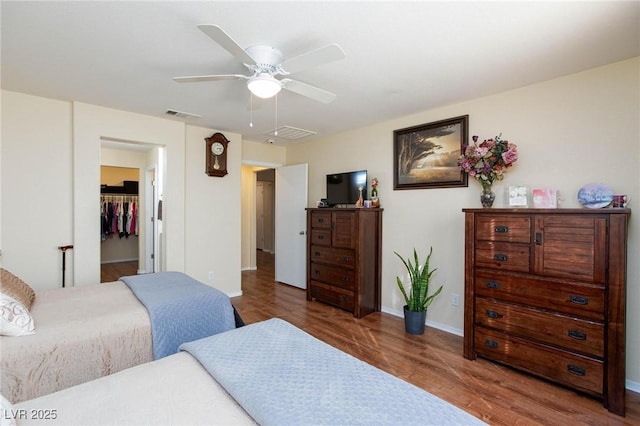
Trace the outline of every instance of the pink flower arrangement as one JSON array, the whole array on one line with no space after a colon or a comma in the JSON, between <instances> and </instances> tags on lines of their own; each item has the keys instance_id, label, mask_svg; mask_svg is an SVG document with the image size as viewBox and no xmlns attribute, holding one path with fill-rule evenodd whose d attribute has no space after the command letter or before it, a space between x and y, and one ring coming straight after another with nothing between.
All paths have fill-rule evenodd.
<instances>
[{"instance_id":1,"label":"pink flower arrangement","mask_svg":"<svg viewBox=\"0 0 640 426\"><path fill-rule=\"evenodd\" d=\"M483 187L492 185L494 181L502 180L507 168L511 167L518 160L517 145L501 139L501 135L497 136L493 139L485 140L478 144L478 136L472 136L473 145L463 146L463 153L458 159L458 166L470 176L475 178Z\"/></svg>"}]
</instances>

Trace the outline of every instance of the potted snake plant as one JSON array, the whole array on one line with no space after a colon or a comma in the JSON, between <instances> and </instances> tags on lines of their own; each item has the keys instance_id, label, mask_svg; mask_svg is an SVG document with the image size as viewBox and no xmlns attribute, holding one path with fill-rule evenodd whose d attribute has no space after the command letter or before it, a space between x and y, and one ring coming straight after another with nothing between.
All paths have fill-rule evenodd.
<instances>
[{"instance_id":1,"label":"potted snake plant","mask_svg":"<svg viewBox=\"0 0 640 426\"><path fill-rule=\"evenodd\" d=\"M432 275L438 269L430 269L430 262L433 250L432 246L424 264L420 263L416 249L414 247L413 260L410 258L405 259L398 253L393 251L401 260L409 273L411 288L406 289L400 277L397 277L397 284L403 296L406 303L404 309L405 329L407 333L420 335L424 333L425 324L427 309L433 301L440 293L443 287L442 285L434 292L429 295L429 289L431 282Z\"/></svg>"}]
</instances>

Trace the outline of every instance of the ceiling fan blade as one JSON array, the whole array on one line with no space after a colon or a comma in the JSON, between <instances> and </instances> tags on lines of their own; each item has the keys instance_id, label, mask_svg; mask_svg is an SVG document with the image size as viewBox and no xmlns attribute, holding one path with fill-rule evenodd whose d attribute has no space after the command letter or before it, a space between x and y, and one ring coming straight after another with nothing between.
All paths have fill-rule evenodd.
<instances>
[{"instance_id":1,"label":"ceiling fan blade","mask_svg":"<svg viewBox=\"0 0 640 426\"><path fill-rule=\"evenodd\" d=\"M312 99L322 103L328 104L332 102L336 97L336 95L332 93L316 87L295 80L287 79L280 80L283 88L290 91Z\"/></svg>"},{"instance_id":2,"label":"ceiling fan blade","mask_svg":"<svg viewBox=\"0 0 640 426\"><path fill-rule=\"evenodd\" d=\"M230 80L243 79L247 79L248 77L244 75L238 74L231 74L227 75L214 75L194 76L176 77L172 79L179 83L203 82L212 81Z\"/></svg>"},{"instance_id":3,"label":"ceiling fan blade","mask_svg":"<svg viewBox=\"0 0 640 426\"><path fill-rule=\"evenodd\" d=\"M282 63L282 67L287 73L291 74L310 68L345 58L345 54L338 44L332 44L327 46L305 53L287 60Z\"/></svg>"},{"instance_id":4,"label":"ceiling fan blade","mask_svg":"<svg viewBox=\"0 0 640 426\"><path fill-rule=\"evenodd\" d=\"M224 31L217 25L202 24L197 27L222 47L243 63L251 65L256 65L256 61Z\"/></svg>"}]
</instances>

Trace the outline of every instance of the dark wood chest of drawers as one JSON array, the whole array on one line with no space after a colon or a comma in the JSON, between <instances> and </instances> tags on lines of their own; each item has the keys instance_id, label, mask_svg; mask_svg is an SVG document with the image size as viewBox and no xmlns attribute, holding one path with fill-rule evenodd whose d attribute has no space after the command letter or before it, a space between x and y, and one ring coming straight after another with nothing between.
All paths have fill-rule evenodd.
<instances>
[{"instance_id":1,"label":"dark wood chest of drawers","mask_svg":"<svg viewBox=\"0 0 640 426\"><path fill-rule=\"evenodd\" d=\"M352 312L355 317L359 318L369 313L380 310L380 292L382 209L321 208L323 209L307 209L307 299L321 301Z\"/></svg>"},{"instance_id":2,"label":"dark wood chest of drawers","mask_svg":"<svg viewBox=\"0 0 640 426\"><path fill-rule=\"evenodd\" d=\"M559 209L549 210L527 209L465 209L465 300L464 355L469 360L479 356L512 366L602 399L606 409L624 416L625 378L625 320L626 242L627 221L630 213L629 209Z\"/></svg>"}]
</instances>

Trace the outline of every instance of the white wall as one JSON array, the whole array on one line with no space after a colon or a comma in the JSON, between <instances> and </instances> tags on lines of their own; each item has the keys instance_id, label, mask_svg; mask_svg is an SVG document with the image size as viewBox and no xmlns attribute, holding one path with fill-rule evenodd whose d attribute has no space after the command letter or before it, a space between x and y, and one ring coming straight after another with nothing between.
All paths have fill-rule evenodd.
<instances>
[{"instance_id":1,"label":"white wall","mask_svg":"<svg viewBox=\"0 0 640 426\"><path fill-rule=\"evenodd\" d=\"M2 210L1 214L3 265L38 290L60 287L61 261L58 245L74 244L74 250L67 253L67 286L100 282L99 196L100 190L100 141L106 139L165 147L166 155L163 180L163 257L166 270L183 271L206 283L211 256L215 256L215 286L231 295L240 293L240 203L241 139L239 135L226 134L230 140L229 175L217 181L204 175L204 139L216 131L188 126L178 121L135 114L87 104L58 101L2 90ZM224 223L222 234L218 226L213 233L212 213ZM219 249L211 254L213 240ZM189 243L185 242L188 231L191 236ZM187 250L191 256L187 264Z\"/></svg>"},{"instance_id":2,"label":"white wall","mask_svg":"<svg viewBox=\"0 0 640 426\"><path fill-rule=\"evenodd\" d=\"M478 134L482 140L502 133L504 138L518 144L519 160L507 173L504 181L495 186L497 208L504 205L503 187L515 184L559 189L563 207L580 207L575 196L580 187L591 182L607 183L617 192L631 194L631 209L640 203L640 57L500 94L428 111L344 133L287 149L287 164L309 162L309 206L325 195L325 174L367 168L370 178L377 177L383 214L382 306L385 311L400 315L403 303L394 278L404 273L402 264L392 251L410 255L414 247L424 256L431 245L434 249L432 264L439 269L434 276L435 284L444 284L443 294L433 302L427 317L431 324L461 334L463 326L463 307L451 306L451 294L464 295L464 216L461 210L466 207L481 207L479 201L480 185L471 179L468 188L449 188L393 191L393 130L468 114L471 135ZM636 326L640 321L640 224L632 217L629 229L627 312L627 379L640 389L640 340Z\"/></svg>"},{"instance_id":3,"label":"white wall","mask_svg":"<svg viewBox=\"0 0 640 426\"><path fill-rule=\"evenodd\" d=\"M163 221L163 228L165 232L167 269L184 271L184 217L185 133L185 123L86 104L73 102L73 142L74 176L73 184L74 204L74 230L75 284L80 285L99 282L99 241L95 240L95 235L99 235L99 222L89 218L95 214L96 202L99 192L100 140L105 139L166 146L167 162L164 186Z\"/></svg>"},{"instance_id":4,"label":"white wall","mask_svg":"<svg viewBox=\"0 0 640 426\"><path fill-rule=\"evenodd\" d=\"M2 250L1 265L39 289L60 287L62 280L62 257L58 247L73 243L72 184L72 129L71 124L72 108L70 103L4 91L2 95L2 142L0 160L2 164L1 194L2 210L0 226L2 233L0 246ZM73 283L73 251L67 251L66 284Z\"/></svg>"},{"instance_id":5,"label":"white wall","mask_svg":"<svg viewBox=\"0 0 640 426\"><path fill-rule=\"evenodd\" d=\"M185 227L186 255L185 262L186 270L190 275L231 295L239 295L241 286L241 205L241 162L242 144L240 135L228 132L223 133L230 142L227 147L228 174L223 177L210 177L205 172L205 159L206 143L204 139L210 137L217 131L188 125L186 133L186 175L186 216ZM211 280L209 273L214 274Z\"/></svg>"}]
</instances>

